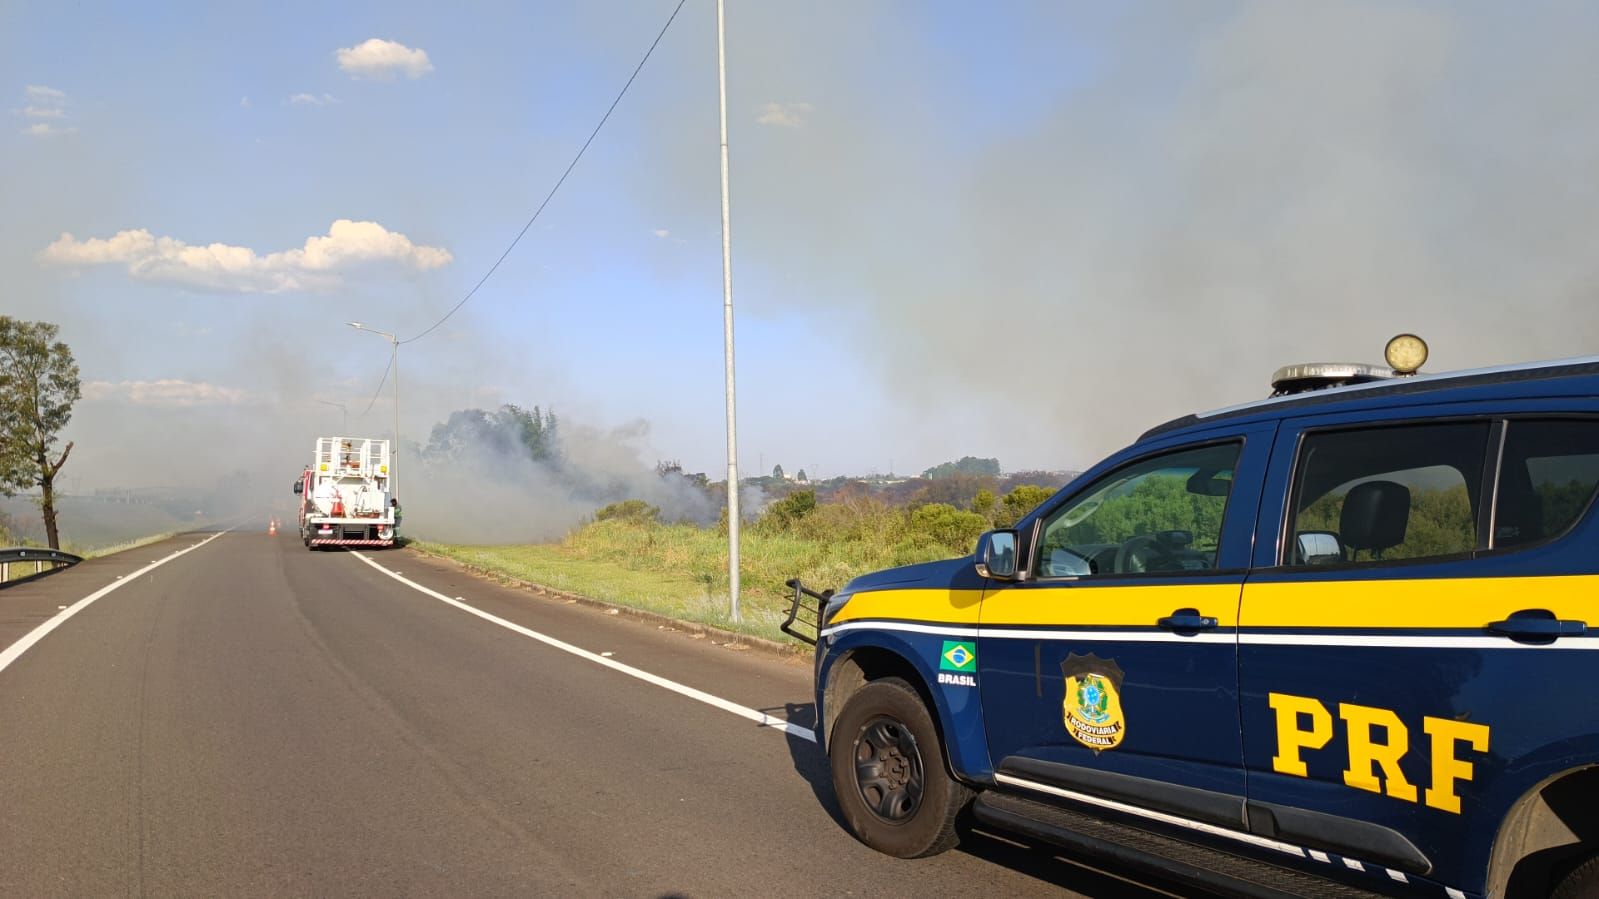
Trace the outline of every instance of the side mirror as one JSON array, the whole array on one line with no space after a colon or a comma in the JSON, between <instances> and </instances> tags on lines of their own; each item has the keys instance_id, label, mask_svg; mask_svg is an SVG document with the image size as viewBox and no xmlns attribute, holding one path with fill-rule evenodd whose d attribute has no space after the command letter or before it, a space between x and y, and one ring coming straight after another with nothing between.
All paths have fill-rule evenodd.
<instances>
[{"instance_id":1,"label":"side mirror","mask_svg":"<svg viewBox=\"0 0 1599 899\"><path fill-rule=\"evenodd\" d=\"M297 495L303 494L303 482L297 480L293 486L292 492Z\"/></svg>"},{"instance_id":2,"label":"side mirror","mask_svg":"<svg viewBox=\"0 0 1599 899\"><path fill-rule=\"evenodd\" d=\"M1019 543L1018 531L1013 530L998 530L985 533L978 540L975 555L975 569L980 576L1000 580L1015 580L1017 573L1017 551Z\"/></svg>"},{"instance_id":3,"label":"side mirror","mask_svg":"<svg viewBox=\"0 0 1599 899\"><path fill-rule=\"evenodd\" d=\"M1330 531L1303 531L1296 534L1295 557L1291 560L1291 564L1300 565L1321 565L1338 564L1346 561L1344 547L1338 535Z\"/></svg>"}]
</instances>

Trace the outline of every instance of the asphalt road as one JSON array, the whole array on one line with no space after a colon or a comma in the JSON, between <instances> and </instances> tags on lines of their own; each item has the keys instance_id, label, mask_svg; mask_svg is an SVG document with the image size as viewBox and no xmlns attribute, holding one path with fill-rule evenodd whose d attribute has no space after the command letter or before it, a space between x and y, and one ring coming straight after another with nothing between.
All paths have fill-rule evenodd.
<instances>
[{"instance_id":1,"label":"asphalt road","mask_svg":"<svg viewBox=\"0 0 1599 899\"><path fill-rule=\"evenodd\" d=\"M1041 849L969 829L957 850L932 859L902 862L865 849L837 821L824 761L812 743L507 629L398 581L349 552L307 552L292 535L229 532L141 574L149 564L206 538L191 534L0 591L0 648L15 656L0 672L0 896L392 896L1073 895L1138 899L1162 894ZM368 554L373 561L447 597L596 654L802 726L811 724L810 670L803 662L730 647L651 623L488 583L451 566L399 550ZM113 583L121 583L16 656L17 641L66 608Z\"/></svg>"}]
</instances>

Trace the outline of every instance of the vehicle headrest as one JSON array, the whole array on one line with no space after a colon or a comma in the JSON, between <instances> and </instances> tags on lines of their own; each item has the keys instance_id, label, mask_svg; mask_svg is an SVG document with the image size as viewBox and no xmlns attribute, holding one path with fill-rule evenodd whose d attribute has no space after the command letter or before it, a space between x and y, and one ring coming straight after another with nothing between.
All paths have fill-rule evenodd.
<instances>
[{"instance_id":1,"label":"vehicle headrest","mask_svg":"<svg viewBox=\"0 0 1599 899\"><path fill-rule=\"evenodd\" d=\"M1495 546L1509 546L1535 542L1545 536L1542 531L1544 522L1542 497L1533 490L1506 490L1501 492L1495 516Z\"/></svg>"},{"instance_id":2,"label":"vehicle headrest","mask_svg":"<svg viewBox=\"0 0 1599 899\"><path fill-rule=\"evenodd\" d=\"M1352 550L1381 551L1398 545L1404 541L1411 501L1410 489L1398 483L1389 481L1368 481L1351 488L1345 498L1340 518L1340 535L1345 546Z\"/></svg>"}]
</instances>

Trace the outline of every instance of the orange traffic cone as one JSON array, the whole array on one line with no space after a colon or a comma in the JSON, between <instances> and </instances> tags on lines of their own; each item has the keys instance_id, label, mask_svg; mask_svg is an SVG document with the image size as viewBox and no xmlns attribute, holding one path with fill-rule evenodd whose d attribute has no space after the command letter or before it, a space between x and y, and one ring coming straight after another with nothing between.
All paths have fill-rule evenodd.
<instances>
[{"instance_id":1,"label":"orange traffic cone","mask_svg":"<svg viewBox=\"0 0 1599 899\"><path fill-rule=\"evenodd\" d=\"M269 519L269 527L268 532L269 536L276 535L277 531L277 522L275 518L273 519Z\"/></svg>"}]
</instances>

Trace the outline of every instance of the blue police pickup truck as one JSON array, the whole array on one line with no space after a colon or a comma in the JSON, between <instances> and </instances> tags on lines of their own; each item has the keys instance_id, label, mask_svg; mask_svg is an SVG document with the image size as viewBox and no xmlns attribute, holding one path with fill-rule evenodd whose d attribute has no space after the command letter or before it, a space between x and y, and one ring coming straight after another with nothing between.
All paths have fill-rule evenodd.
<instances>
[{"instance_id":1,"label":"blue police pickup truck","mask_svg":"<svg viewBox=\"0 0 1599 899\"><path fill-rule=\"evenodd\" d=\"M984 534L973 557L873 573L820 595L796 583L794 619L813 597L818 728L844 818L864 843L898 857L932 856L956 844L958 816L1235 895L1599 896L1599 516L1591 512L1599 476L1599 357L1441 375L1414 374L1426 352L1420 340L1405 334L1390 343L1389 366L1294 366L1279 372L1274 398L1165 423L1079 477L1013 527Z\"/></svg>"}]
</instances>

